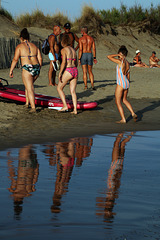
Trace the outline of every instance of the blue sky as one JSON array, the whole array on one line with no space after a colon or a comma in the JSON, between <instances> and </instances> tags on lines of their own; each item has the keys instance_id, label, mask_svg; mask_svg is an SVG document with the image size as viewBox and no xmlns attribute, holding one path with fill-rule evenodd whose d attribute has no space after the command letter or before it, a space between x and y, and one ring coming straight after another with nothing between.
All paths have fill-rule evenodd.
<instances>
[{"instance_id":1,"label":"blue sky","mask_svg":"<svg viewBox=\"0 0 160 240\"><path fill-rule=\"evenodd\" d=\"M32 11L38 8L44 12L44 14L48 14L52 15L53 14L57 11L59 11L66 15L73 21L75 17L79 17L81 15L81 11L84 4L91 5L96 10L100 10L104 9L106 10L110 9L114 7L119 8L121 4L122 3L126 5L128 7L134 6L135 4L139 4L144 8L148 8L151 6L151 2L155 8L158 4L160 4L159 0L141 0L137 1L123 0L122 1L116 0L88 0L85 1L81 0L1 0L1 3L2 7L9 11L12 15L14 17L19 16L19 15L27 12L32 13Z\"/></svg>"}]
</instances>

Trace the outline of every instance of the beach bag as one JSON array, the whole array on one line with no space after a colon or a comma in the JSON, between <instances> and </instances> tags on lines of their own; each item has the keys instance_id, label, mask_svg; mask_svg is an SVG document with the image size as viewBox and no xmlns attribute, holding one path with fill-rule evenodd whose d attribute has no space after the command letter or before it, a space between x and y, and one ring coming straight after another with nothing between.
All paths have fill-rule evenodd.
<instances>
[{"instance_id":1,"label":"beach bag","mask_svg":"<svg viewBox=\"0 0 160 240\"><path fill-rule=\"evenodd\" d=\"M50 34L48 37L48 38L45 39L42 45L42 52L43 54L48 55L50 50L49 42L48 41L49 36L53 35L56 36L54 34Z\"/></svg>"},{"instance_id":2,"label":"beach bag","mask_svg":"<svg viewBox=\"0 0 160 240\"><path fill-rule=\"evenodd\" d=\"M48 38L46 38L43 43L42 46L42 53L46 55L49 54L50 46L49 48Z\"/></svg>"}]
</instances>

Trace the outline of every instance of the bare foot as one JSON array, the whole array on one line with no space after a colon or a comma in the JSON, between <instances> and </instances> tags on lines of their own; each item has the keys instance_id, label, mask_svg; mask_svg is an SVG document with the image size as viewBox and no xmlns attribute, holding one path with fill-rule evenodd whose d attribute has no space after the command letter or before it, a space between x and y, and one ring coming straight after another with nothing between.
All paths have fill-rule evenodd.
<instances>
[{"instance_id":1,"label":"bare foot","mask_svg":"<svg viewBox=\"0 0 160 240\"><path fill-rule=\"evenodd\" d=\"M121 121L116 121L116 123L123 124L127 123L126 122L125 120L119 120Z\"/></svg>"},{"instance_id":2,"label":"bare foot","mask_svg":"<svg viewBox=\"0 0 160 240\"><path fill-rule=\"evenodd\" d=\"M36 113L36 108L32 108L29 112L30 113Z\"/></svg>"},{"instance_id":3,"label":"bare foot","mask_svg":"<svg viewBox=\"0 0 160 240\"><path fill-rule=\"evenodd\" d=\"M77 115L77 111L72 111L71 114L73 114Z\"/></svg>"},{"instance_id":4,"label":"bare foot","mask_svg":"<svg viewBox=\"0 0 160 240\"><path fill-rule=\"evenodd\" d=\"M25 108L29 108L29 104L25 104L24 107Z\"/></svg>"},{"instance_id":5,"label":"bare foot","mask_svg":"<svg viewBox=\"0 0 160 240\"><path fill-rule=\"evenodd\" d=\"M59 109L59 112L68 112L68 108L67 107L63 107L60 111Z\"/></svg>"},{"instance_id":6,"label":"bare foot","mask_svg":"<svg viewBox=\"0 0 160 240\"><path fill-rule=\"evenodd\" d=\"M95 87L91 87L93 88L91 89L95 91L97 89Z\"/></svg>"},{"instance_id":7,"label":"bare foot","mask_svg":"<svg viewBox=\"0 0 160 240\"><path fill-rule=\"evenodd\" d=\"M89 88L86 86L85 85L84 90L87 90Z\"/></svg>"},{"instance_id":8,"label":"bare foot","mask_svg":"<svg viewBox=\"0 0 160 240\"><path fill-rule=\"evenodd\" d=\"M132 116L134 121L136 122L138 120L138 116L135 114Z\"/></svg>"},{"instance_id":9,"label":"bare foot","mask_svg":"<svg viewBox=\"0 0 160 240\"><path fill-rule=\"evenodd\" d=\"M53 83L49 83L49 86L58 86L58 84L54 83L53 85Z\"/></svg>"}]
</instances>

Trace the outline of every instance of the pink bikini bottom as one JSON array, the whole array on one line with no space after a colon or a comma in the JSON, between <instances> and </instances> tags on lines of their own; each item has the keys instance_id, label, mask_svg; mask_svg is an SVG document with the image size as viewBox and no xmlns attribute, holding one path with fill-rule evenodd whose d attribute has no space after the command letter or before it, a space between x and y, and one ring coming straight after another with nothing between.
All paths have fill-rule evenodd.
<instances>
[{"instance_id":1,"label":"pink bikini bottom","mask_svg":"<svg viewBox=\"0 0 160 240\"><path fill-rule=\"evenodd\" d=\"M64 69L71 74L73 78L77 78L78 74L78 70L77 67L71 67Z\"/></svg>"}]
</instances>

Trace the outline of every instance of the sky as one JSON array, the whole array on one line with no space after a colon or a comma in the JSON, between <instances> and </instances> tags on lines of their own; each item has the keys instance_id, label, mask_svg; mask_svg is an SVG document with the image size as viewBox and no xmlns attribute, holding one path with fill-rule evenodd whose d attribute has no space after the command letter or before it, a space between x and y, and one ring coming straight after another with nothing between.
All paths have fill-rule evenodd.
<instances>
[{"instance_id":1,"label":"sky","mask_svg":"<svg viewBox=\"0 0 160 240\"><path fill-rule=\"evenodd\" d=\"M17 17L21 14L27 13L31 13L38 8L39 10L43 11L45 15L47 14L52 15L59 11L64 14L68 16L70 20L74 20L76 17L80 17L81 15L81 11L83 7L85 4L90 5L96 10L106 10L111 9L114 7L119 9L122 3L128 7L128 8L139 4L145 9L150 7L152 3L154 8L155 7L160 4L159 0L141 0L137 1L123 0L122 1L116 0L111 0L113 1L107 0L75 0L26 0L0 0L2 8L6 9L7 11L11 13L13 17Z\"/></svg>"}]
</instances>

